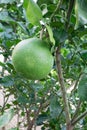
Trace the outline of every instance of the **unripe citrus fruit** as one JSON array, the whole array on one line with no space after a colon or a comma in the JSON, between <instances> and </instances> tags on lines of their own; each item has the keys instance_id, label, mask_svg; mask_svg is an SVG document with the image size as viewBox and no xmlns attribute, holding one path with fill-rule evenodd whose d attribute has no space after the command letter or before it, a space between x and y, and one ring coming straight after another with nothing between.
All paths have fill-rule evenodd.
<instances>
[{"instance_id":1,"label":"unripe citrus fruit","mask_svg":"<svg viewBox=\"0 0 87 130\"><path fill-rule=\"evenodd\" d=\"M13 51L12 56L12 61L14 66L16 70L16 71L23 75L25 78L34 79L32 80L45 78L52 68L53 64L53 57L46 43L38 38L29 38L31 39L27 39L22 41L17 44Z\"/></svg>"}]
</instances>

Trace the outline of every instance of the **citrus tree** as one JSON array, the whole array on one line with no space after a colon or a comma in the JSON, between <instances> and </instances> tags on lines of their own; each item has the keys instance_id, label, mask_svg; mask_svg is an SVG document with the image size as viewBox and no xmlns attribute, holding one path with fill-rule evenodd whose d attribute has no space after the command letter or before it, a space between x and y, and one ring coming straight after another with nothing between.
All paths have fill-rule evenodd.
<instances>
[{"instance_id":1,"label":"citrus tree","mask_svg":"<svg viewBox=\"0 0 87 130\"><path fill-rule=\"evenodd\" d=\"M70 130L87 129L87 108L86 110L87 104L87 1L85 0L36 0L38 1L30 0L1 0L0 3L0 88L3 92L3 103L0 107L0 129L5 130L7 125L16 114L17 116L17 123L15 127L8 130L21 130L23 126L23 128L29 130L36 129L39 125L41 130ZM9 102L9 98L13 97L13 101Z\"/></svg>"}]
</instances>

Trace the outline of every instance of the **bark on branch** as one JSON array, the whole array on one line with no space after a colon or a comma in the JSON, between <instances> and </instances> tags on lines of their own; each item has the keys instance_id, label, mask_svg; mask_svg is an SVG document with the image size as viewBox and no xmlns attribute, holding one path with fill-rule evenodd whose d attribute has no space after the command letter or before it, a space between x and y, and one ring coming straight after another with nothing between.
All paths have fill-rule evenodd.
<instances>
[{"instance_id":1,"label":"bark on branch","mask_svg":"<svg viewBox=\"0 0 87 130\"><path fill-rule=\"evenodd\" d=\"M66 18L65 28L68 29L69 25L69 23L71 15L75 1L76 0L70 0L68 9L67 13Z\"/></svg>"},{"instance_id":2,"label":"bark on branch","mask_svg":"<svg viewBox=\"0 0 87 130\"><path fill-rule=\"evenodd\" d=\"M80 120L83 118L85 118L86 114L87 116L87 111L86 111L83 113L74 120L73 120L71 124L74 125Z\"/></svg>"},{"instance_id":3,"label":"bark on branch","mask_svg":"<svg viewBox=\"0 0 87 130\"><path fill-rule=\"evenodd\" d=\"M63 100L65 110L66 118L67 130L72 130L68 127L70 127L70 124L71 120L70 122L69 108L67 96L66 89L64 84L64 80L62 71L61 58L61 51L60 53L61 49L59 46L56 51L56 66L57 64L58 77L61 89Z\"/></svg>"}]
</instances>

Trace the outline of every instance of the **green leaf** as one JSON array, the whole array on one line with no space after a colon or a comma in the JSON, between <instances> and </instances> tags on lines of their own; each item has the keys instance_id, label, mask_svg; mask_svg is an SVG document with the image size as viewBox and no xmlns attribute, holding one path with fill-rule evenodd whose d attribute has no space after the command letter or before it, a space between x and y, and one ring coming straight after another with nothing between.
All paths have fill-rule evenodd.
<instances>
[{"instance_id":1,"label":"green leaf","mask_svg":"<svg viewBox=\"0 0 87 130\"><path fill-rule=\"evenodd\" d=\"M86 69L85 67L83 72L87 74L87 66Z\"/></svg>"},{"instance_id":2,"label":"green leaf","mask_svg":"<svg viewBox=\"0 0 87 130\"><path fill-rule=\"evenodd\" d=\"M30 34L29 33L26 27L23 22L17 22L18 24L21 28L26 34Z\"/></svg>"},{"instance_id":3,"label":"green leaf","mask_svg":"<svg viewBox=\"0 0 87 130\"><path fill-rule=\"evenodd\" d=\"M62 43L67 39L68 35L67 33L64 29L60 28L62 29L54 29L53 31L53 35L55 39L56 43L57 46L59 43Z\"/></svg>"},{"instance_id":4,"label":"green leaf","mask_svg":"<svg viewBox=\"0 0 87 130\"><path fill-rule=\"evenodd\" d=\"M84 50L80 52L81 56L82 59L86 61L87 61L87 50Z\"/></svg>"},{"instance_id":5,"label":"green leaf","mask_svg":"<svg viewBox=\"0 0 87 130\"><path fill-rule=\"evenodd\" d=\"M0 22L0 32L2 32L5 28Z\"/></svg>"},{"instance_id":6,"label":"green leaf","mask_svg":"<svg viewBox=\"0 0 87 130\"><path fill-rule=\"evenodd\" d=\"M42 125L44 121L45 123L46 119L47 121L49 117L48 116L46 113L43 113L39 115L36 121L37 126L38 125Z\"/></svg>"},{"instance_id":7,"label":"green leaf","mask_svg":"<svg viewBox=\"0 0 87 130\"><path fill-rule=\"evenodd\" d=\"M35 92L36 91L37 92L43 89L45 87L39 83L35 83L31 84L31 85Z\"/></svg>"},{"instance_id":8,"label":"green leaf","mask_svg":"<svg viewBox=\"0 0 87 130\"><path fill-rule=\"evenodd\" d=\"M53 32L50 26L46 25L47 30L49 34L50 40L53 44L54 46L55 44L55 40L53 36Z\"/></svg>"},{"instance_id":9,"label":"green leaf","mask_svg":"<svg viewBox=\"0 0 87 130\"><path fill-rule=\"evenodd\" d=\"M8 75L10 76L4 76L4 77L0 79L0 84L5 87L12 86L14 83L14 79L13 81L12 76Z\"/></svg>"},{"instance_id":10,"label":"green leaf","mask_svg":"<svg viewBox=\"0 0 87 130\"><path fill-rule=\"evenodd\" d=\"M0 66L5 67L5 63L1 62L0 61Z\"/></svg>"},{"instance_id":11,"label":"green leaf","mask_svg":"<svg viewBox=\"0 0 87 130\"><path fill-rule=\"evenodd\" d=\"M11 18L6 10L4 10L0 12L0 20L2 21L9 22L13 22L15 21Z\"/></svg>"},{"instance_id":12,"label":"green leaf","mask_svg":"<svg viewBox=\"0 0 87 130\"><path fill-rule=\"evenodd\" d=\"M87 101L87 74L84 74L81 79L78 86L78 93L81 100L86 101Z\"/></svg>"},{"instance_id":13,"label":"green leaf","mask_svg":"<svg viewBox=\"0 0 87 130\"><path fill-rule=\"evenodd\" d=\"M0 115L0 128L4 127L6 125L10 122L14 115L14 110L12 109L2 115L1 117Z\"/></svg>"},{"instance_id":14,"label":"green leaf","mask_svg":"<svg viewBox=\"0 0 87 130\"><path fill-rule=\"evenodd\" d=\"M61 109L60 105L58 101L58 97L53 95L50 100L50 114L52 118L57 118L58 116L61 111Z\"/></svg>"},{"instance_id":15,"label":"green leaf","mask_svg":"<svg viewBox=\"0 0 87 130\"><path fill-rule=\"evenodd\" d=\"M82 24L83 25L87 23L87 0L76 0L75 7L76 21L75 29L76 28L80 27L78 26Z\"/></svg>"},{"instance_id":16,"label":"green leaf","mask_svg":"<svg viewBox=\"0 0 87 130\"><path fill-rule=\"evenodd\" d=\"M24 0L24 7L26 11L26 15L30 22L34 25L40 25L40 21L42 18L42 14L41 10L37 4L32 0L30 0L28 1Z\"/></svg>"},{"instance_id":17,"label":"green leaf","mask_svg":"<svg viewBox=\"0 0 87 130\"><path fill-rule=\"evenodd\" d=\"M24 1L23 5L25 9L27 9L29 1L30 0L24 0Z\"/></svg>"},{"instance_id":18,"label":"green leaf","mask_svg":"<svg viewBox=\"0 0 87 130\"><path fill-rule=\"evenodd\" d=\"M13 67L12 61L7 61L6 64L10 69L14 70L14 65Z\"/></svg>"},{"instance_id":19,"label":"green leaf","mask_svg":"<svg viewBox=\"0 0 87 130\"><path fill-rule=\"evenodd\" d=\"M23 95L19 95L17 99L17 100L19 103L24 104L29 103L29 99L25 96L27 95L21 94Z\"/></svg>"}]
</instances>

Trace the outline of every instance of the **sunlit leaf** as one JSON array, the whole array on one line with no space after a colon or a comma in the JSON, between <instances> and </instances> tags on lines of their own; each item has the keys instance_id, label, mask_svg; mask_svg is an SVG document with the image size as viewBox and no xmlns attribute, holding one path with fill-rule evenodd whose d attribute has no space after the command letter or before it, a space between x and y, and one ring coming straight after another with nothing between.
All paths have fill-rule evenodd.
<instances>
[{"instance_id":1,"label":"sunlit leaf","mask_svg":"<svg viewBox=\"0 0 87 130\"><path fill-rule=\"evenodd\" d=\"M41 18L42 20L42 14L41 10L37 4L32 0L27 1L25 0L24 3L24 7L26 11L26 15L30 22L34 25L39 25L40 23Z\"/></svg>"},{"instance_id":2,"label":"sunlit leaf","mask_svg":"<svg viewBox=\"0 0 87 130\"><path fill-rule=\"evenodd\" d=\"M55 39L54 39L52 30L50 26L46 25L47 30L49 34L50 40L55 46Z\"/></svg>"},{"instance_id":3,"label":"sunlit leaf","mask_svg":"<svg viewBox=\"0 0 87 130\"><path fill-rule=\"evenodd\" d=\"M5 64L2 62L0 62L0 66L5 67Z\"/></svg>"}]
</instances>

